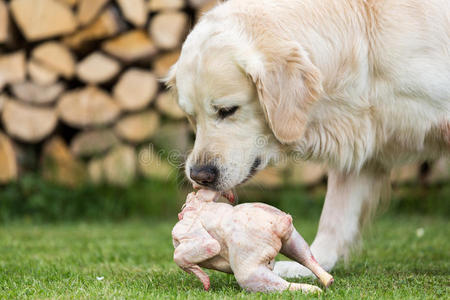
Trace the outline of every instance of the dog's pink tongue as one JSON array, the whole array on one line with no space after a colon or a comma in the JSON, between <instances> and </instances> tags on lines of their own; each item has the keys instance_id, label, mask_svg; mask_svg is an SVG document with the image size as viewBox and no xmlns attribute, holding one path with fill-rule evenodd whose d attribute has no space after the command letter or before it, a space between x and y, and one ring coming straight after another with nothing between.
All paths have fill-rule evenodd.
<instances>
[{"instance_id":1,"label":"dog's pink tongue","mask_svg":"<svg viewBox=\"0 0 450 300\"><path fill-rule=\"evenodd\" d=\"M204 200L209 201L217 201L220 196L222 196L226 198L231 204L235 204L236 200L236 196L232 190L226 191L220 193L215 191L203 189L202 187L196 184L193 184L194 189L198 189L197 195L200 195Z\"/></svg>"},{"instance_id":2,"label":"dog's pink tongue","mask_svg":"<svg viewBox=\"0 0 450 300\"><path fill-rule=\"evenodd\" d=\"M229 190L229 191L222 192L222 194L230 203L235 204L235 199L236 199L234 194L233 191Z\"/></svg>"},{"instance_id":3,"label":"dog's pink tongue","mask_svg":"<svg viewBox=\"0 0 450 300\"><path fill-rule=\"evenodd\" d=\"M236 198L233 192L233 191L220 192L209 190L201 189L197 192L197 196L202 197L200 198L204 200L203 201L211 202L212 201L216 202L219 198L221 196L225 197L231 204L235 204L236 200Z\"/></svg>"}]
</instances>

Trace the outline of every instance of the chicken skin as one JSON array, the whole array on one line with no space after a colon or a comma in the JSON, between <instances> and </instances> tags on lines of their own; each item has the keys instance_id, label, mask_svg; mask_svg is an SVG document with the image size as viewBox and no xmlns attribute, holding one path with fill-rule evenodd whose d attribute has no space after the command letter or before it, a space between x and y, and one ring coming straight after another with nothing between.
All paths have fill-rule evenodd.
<instances>
[{"instance_id":1,"label":"chicken skin","mask_svg":"<svg viewBox=\"0 0 450 300\"><path fill-rule=\"evenodd\" d=\"M313 285L288 282L272 272L275 257L279 252L307 267L317 276L323 285L327 287L333 283L333 277L320 267L314 258L308 245L293 226L291 216L271 206L260 203L250 203L233 206L229 204L214 202L220 197L219 193L207 190L201 190L196 193L190 193L179 216L179 221L173 229L172 234L175 249L174 256L175 263L185 271L195 274L201 281L206 291L210 286L209 276L200 268L212 269L233 274L241 287L247 291L256 292L268 292L288 290L298 290L306 293L319 292L322 290Z\"/></svg>"}]
</instances>

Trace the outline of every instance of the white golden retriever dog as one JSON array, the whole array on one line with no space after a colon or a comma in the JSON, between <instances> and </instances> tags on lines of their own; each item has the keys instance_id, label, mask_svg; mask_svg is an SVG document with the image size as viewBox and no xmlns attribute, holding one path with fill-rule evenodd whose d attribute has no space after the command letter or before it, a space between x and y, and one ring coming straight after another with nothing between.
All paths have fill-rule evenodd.
<instances>
[{"instance_id":1,"label":"white golden retriever dog","mask_svg":"<svg viewBox=\"0 0 450 300\"><path fill-rule=\"evenodd\" d=\"M184 43L180 57L167 78L167 82L176 92L179 103L197 131L194 148L186 163L187 176L196 184L225 192L242 183L284 151L295 151L307 159L323 162L329 166L328 188L317 234L311 248L319 263L328 270L332 269L338 259L346 255L351 245L357 238L360 226L389 188L389 173L394 165L407 161L433 158L450 153L450 0L231 0L220 5L202 17ZM276 263L275 270L281 276L301 276L311 274L295 262Z\"/></svg>"}]
</instances>

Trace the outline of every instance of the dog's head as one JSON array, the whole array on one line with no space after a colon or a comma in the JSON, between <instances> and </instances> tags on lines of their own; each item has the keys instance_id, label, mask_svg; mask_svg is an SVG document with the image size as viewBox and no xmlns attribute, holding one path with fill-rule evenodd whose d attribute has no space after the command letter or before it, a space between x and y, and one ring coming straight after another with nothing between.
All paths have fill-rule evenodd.
<instances>
[{"instance_id":1,"label":"dog's head","mask_svg":"<svg viewBox=\"0 0 450 300\"><path fill-rule=\"evenodd\" d=\"M180 106L186 113L196 132L196 139L194 148L186 163L187 177L195 184L223 191L228 190L244 182L259 170L265 167L270 160L277 156L283 144L289 144L298 140L303 136L311 104L317 99L320 89L319 73L310 61L307 54L297 43L284 41L272 34L262 34L256 39L231 26L224 29L220 22L206 20L200 23L187 38L178 61L172 68L166 82L176 93Z\"/></svg>"}]
</instances>

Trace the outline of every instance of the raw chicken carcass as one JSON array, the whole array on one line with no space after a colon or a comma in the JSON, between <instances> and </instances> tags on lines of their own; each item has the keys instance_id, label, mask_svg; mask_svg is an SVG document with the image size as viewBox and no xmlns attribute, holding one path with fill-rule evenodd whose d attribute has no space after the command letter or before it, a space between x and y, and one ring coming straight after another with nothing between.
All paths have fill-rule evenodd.
<instances>
[{"instance_id":1,"label":"raw chicken carcass","mask_svg":"<svg viewBox=\"0 0 450 300\"><path fill-rule=\"evenodd\" d=\"M315 260L308 245L293 226L291 216L271 206L260 203L250 203L233 206L229 204L214 202L220 197L219 193L202 189L196 193L190 193L179 216L179 221L172 230L173 243L175 248L174 257L176 264L186 271L195 274L201 281L206 291L210 286L209 276L200 268L206 268L234 274L239 285L246 290L254 292L265 292L289 290L299 290L305 292L320 292L321 289L313 285L288 282L272 272L275 257L279 252L307 267L317 276L323 285L327 287L333 283L333 277L324 270Z\"/></svg>"}]
</instances>

